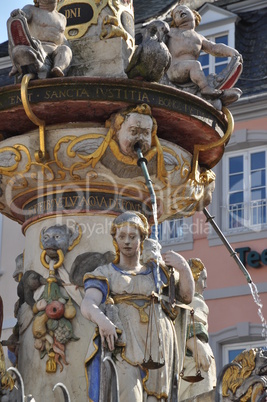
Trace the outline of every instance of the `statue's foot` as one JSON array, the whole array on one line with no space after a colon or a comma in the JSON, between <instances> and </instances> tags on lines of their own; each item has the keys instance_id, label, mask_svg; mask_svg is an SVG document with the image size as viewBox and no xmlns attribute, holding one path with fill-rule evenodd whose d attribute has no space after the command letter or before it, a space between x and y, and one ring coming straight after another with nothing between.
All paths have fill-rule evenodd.
<instances>
[{"instance_id":1,"label":"statue's foot","mask_svg":"<svg viewBox=\"0 0 267 402\"><path fill-rule=\"evenodd\" d=\"M58 67L54 67L53 69L52 67L51 74L54 77L63 77L64 75L63 71Z\"/></svg>"},{"instance_id":2,"label":"statue's foot","mask_svg":"<svg viewBox=\"0 0 267 402\"><path fill-rule=\"evenodd\" d=\"M203 97L208 97L213 99L218 97L220 96L222 92L219 90L213 88L209 86L207 86L201 89L201 95L205 96Z\"/></svg>"},{"instance_id":3,"label":"statue's foot","mask_svg":"<svg viewBox=\"0 0 267 402\"><path fill-rule=\"evenodd\" d=\"M10 78L11 77L14 76L19 73L19 72L16 66L12 66L12 68L10 72L9 73Z\"/></svg>"}]
</instances>

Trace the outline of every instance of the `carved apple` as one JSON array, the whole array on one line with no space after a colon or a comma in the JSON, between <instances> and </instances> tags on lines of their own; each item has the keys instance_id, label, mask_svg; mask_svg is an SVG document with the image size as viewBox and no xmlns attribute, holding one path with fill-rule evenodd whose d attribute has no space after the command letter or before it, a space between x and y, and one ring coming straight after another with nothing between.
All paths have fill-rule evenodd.
<instances>
[{"instance_id":1,"label":"carved apple","mask_svg":"<svg viewBox=\"0 0 267 402\"><path fill-rule=\"evenodd\" d=\"M60 319L64 314L64 304L58 301L53 301L47 305L45 310L48 317L52 319Z\"/></svg>"}]
</instances>

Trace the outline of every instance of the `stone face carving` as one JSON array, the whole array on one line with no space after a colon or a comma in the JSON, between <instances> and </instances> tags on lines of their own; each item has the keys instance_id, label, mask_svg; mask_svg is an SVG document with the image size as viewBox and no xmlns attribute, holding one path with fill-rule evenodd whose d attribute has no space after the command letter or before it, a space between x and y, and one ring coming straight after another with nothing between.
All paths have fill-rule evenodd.
<instances>
[{"instance_id":1,"label":"stone face carving","mask_svg":"<svg viewBox=\"0 0 267 402\"><path fill-rule=\"evenodd\" d=\"M14 75L18 74L21 76L27 73L34 73L38 78L57 77L64 76L64 72L70 64L72 56L72 52L64 35L64 31L66 26L66 17L56 11L57 0L39 0L35 5L26 5L22 10L18 9L11 12L11 16L7 22L9 42L9 52L13 66L10 75Z\"/></svg>"},{"instance_id":2,"label":"stone face carving","mask_svg":"<svg viewBox=\"0 0 267 402\"><path fill-rule=\"evenodd\" d=\"M142 42L136 49L132 57L128 66L125 71L129 78L142 78L147 81L153 81L158 82L162 77L169 67L171 62L171 55L165 43L165 38L170 29L167 23L157 19L146 26Z\"/></svg>"},{"instance_id":3,"label":"stone face carving","mask_svg":"<svg viewBox=\"0 0 267 402\"><path fill-rule=\"evenodd\" d=\"M218 377L218 381L216 389L215 402L247 401L252 402L265 402L267 397L267 381L266 377L267 371L267 352L260 349L252 349L250 350L245 350L240 354L229 364L223 367Z\"/></svg>"},{"instance_id":4,"label":"stone face carving","mask_svg":"<svg viewBox=\"0 0 267 402\"><path fill-rule=\"evenodd\" d=\"M41 240L42 246L45 251L50 258L57 258L57 250L62 250L64 256L68 250L74 246L74 242L78 239L79 235L79 228L77 224L74 231L70 230L66 225L55 225L48 228L44 227L41 232Z\"/></svg>"},{"instance_id":5,"label":"stone face carving","mask_svg":"<svg viewBox=\"0 0 267 402\"><path fill-rule=\"evenodd\" d=\"M181 382L180 392L179 396L181 401L186 400L190 400L197 395L210 391L216 386L216 366L212 350L208 342L209 338L208 331L208 320L209 310L203 296L203 292L206 287L207 271L201 260L197 258L193 258L188 261L190 267L195 281L195 292L192 303L190 304L194 310L194 322L195 330L191 321L188 326L187 339L186 345L187 350L184 362L183 376ZM196 377L198 368L201 371L202 380L198 382L187 382L183 378ZM194 339L194 331L195 331L196 339Z\"/></svg>"},{"instance_id":6,"label":"stone face carving","mask_svg":"<svg viewBox=\"0 0 267 402\"><path fill-rule=\"evenodd\" d=\"M230 88L237 79L242 70L242 57L237 50L223 44L218 44L208 40L204 37L195 31L195 27L200 23L201 19L200 15L195 11L190 10L187 6L181 5L177 5L172 12L173 21L171 27L169 35L168 47L172 56L172 60L171 65L167 72L168 80L178 88L179 88L198 95L209 101L213 102L214 106L220 109L222 105L226 105L231 103L239 98L241 94L240 90L236 88L222 90L219 88ZM218 75L213 75L206 77L202 69L200 62L197 61L201 51L215 55L218 57L231 57L232 60L228 67ZM232 82L227 86L226 81ZM233 81L234 74L237 75Z\"/></svg>"},{"instance_id":7,"label":"stone face carving","mask_svg":"<svg viewBox=\"0 0 267 402\"><path fill-rule=\"evenodd\" d=\"M178 359L184 360L182 355L178 356L178 347L174 333L174 327L171 319L159 303L152 303L151 294L168 284L169 270L161 265L157 276L157 264L152 261L147 264L142 265L140 258L143 242L147 237L149 227L144 215L132 212L127 212L118 216L113 222L111 232L116 252L116 258L113 264L102 265L92 272L87 273L84 278L86 294L81 306L81 312L88 319L97 324L101 339L102 345L108 345L108 349L114 354L114 363L118 373L120 400L136 402L147 399L147 395L152 395L154 399L163 399L170 401L177 401L177 383ZM177 273L182 273L178 287L181 302L190 303L193 295L193 278L189 267L185 260L177 253L170 251L165 254L164 259L165 264L172 266ZM154 366L145 365L146 347L146 337L149 332L149 306L154 309L155 319L161 334L158 341L156 330L151 331L151 339L147 342L152 344L151 357ZM87 370L89 382L89 399L100 386L96 377L96 360L93 366L89 347L87 363ZM104 316L99 307L103 302L115 304L120 322L116 325L109 316ZM100 353L100 339L95 339L91 347L99 346L96 356ZM121 343L120 332L125 336L125 343ZM165 365L159 355L163 349ZM147 376L141 376L140 365ZM180 327L179 342L183 332ZM117 325L120 331L117 335ZM161 320L157 314L161 314Z\"/></svg>"}]
</instances>

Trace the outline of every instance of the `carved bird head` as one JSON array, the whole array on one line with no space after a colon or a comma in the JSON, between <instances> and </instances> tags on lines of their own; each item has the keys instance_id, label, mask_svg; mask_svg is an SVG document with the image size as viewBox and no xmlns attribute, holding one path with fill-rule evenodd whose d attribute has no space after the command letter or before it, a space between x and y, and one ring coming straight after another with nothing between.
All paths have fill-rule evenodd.
<instances>
[{"instance_id":1,"label":"carved bird head","mask_svg":"<svg viewBox=\"0 0 267 402\"><path fill-rule=\"evenodd\" d=\"M165 42L165 36L169 33L170 29L168 24L165 22L161 20L156 20L147 25L146 30L146 37L154 38L158 40L160 42Z\"/></svg>"}]
</instances>

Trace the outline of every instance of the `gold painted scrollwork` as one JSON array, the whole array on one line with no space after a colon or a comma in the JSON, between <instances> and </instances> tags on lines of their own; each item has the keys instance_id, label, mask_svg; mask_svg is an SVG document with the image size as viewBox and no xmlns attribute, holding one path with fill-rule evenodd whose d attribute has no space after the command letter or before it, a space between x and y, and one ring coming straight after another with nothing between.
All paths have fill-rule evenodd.
<instances>
[{"instance_id":1,"label":"gold painted scrollwork","mask_svg":"<svg viewBox=\"0 0 267 402\"><path fill-rule=\"evenodd\" d=\"M92 17L89 21L67 26L65 31L65 35L68 40L75 40L80 38L84 36L87 32L91 25L98 23L98 19L101 12L108 4L108 0L87 0L82 2L89 4L92 9ZM58 11L61 12L61 9L66 6L70 6L74 13L79 13L79 7L80 1L72 0L60 0L58 6ZM65 15L68 21L68 15ZM77 7L75 7L75 3L77 3ZM71 13L71 10L68 11ZM74 16L78 16L74 14Z\"/></svg>"},{"instance_id":2,"label":"gold painted scrollwork","mask_svg":"<svg viewBox=\"0 0 267 402\"><path fill-rule=\"evenodd\" d=\"M198 161L199 153L202 152L216 148L225 144L228 142L233 132L234 128L234 121L231 113L228 109L224 107L223 110L228 120L228 126L226 132L223 137L213 143L209 144L195 144L194 147L193 161L192 166L191 177L193 180L197 180Z\"/></svg>"},{"instance_id":3,"label":"gold painted scrollwork","mask_svg":"<svg viewBox=\"0 0 267 402\"><path fill-rule=\"evenodd\" d=\"M114 16L107 15L104 19L102 25L102 31L100 35L100 39L107 39L115 37L122 37L126 42L129 41L132 48L134 45L134 38L131 37L125 29L122 24L121 19L122 14L124 11L129 12L129 7L123 6L119 0L108 0L108 5L113 12Z\"/></svg>"},{"instance_id":4,"label":"gold painted scrollwork","mask_svg":"<svg viewBox=\"0 0 267 402\"><path fill-rule=\"evenodd\" d=\"M35 78L35 74L27 74L23 76L23 77L21 85L21 98L22 102L25 112L28 117L33 123L39 127L39 137L40 145L39 150L35 150L35 158L38 163L40 163L48 159L48 154L46 150L45 141L45 121L42 120L37 117L33 112L30 105L28 97L28 86L31 79Z\"/></svg>"},{"instance_id":5,"label":"gold painted scrollwork","mask_svg":"<svg viewBox=\"0 0 267 402\"><path fill-rule=\"evenodd\" d=\"M31 159L29 151L23 144L17 144L12 147L10 146L4 147L0 149L0 175L11 177L11 179L9 182L13 187L15 189L23 188L27 187L27 181L25 175L30 169L31 163ZM11 155L13 155L14 162L12 164ZM20 171L20 161L23 166ZM23 155L27 157L25 162ZM9 159L9 162L8 162L4 160ZM5 159L5 152L7 157Z\"/></svg>"}]
</instances>

